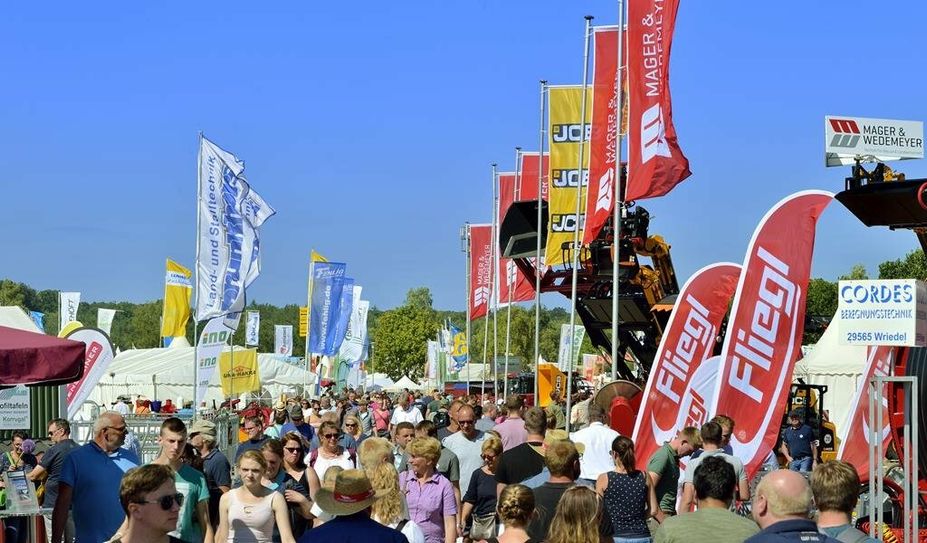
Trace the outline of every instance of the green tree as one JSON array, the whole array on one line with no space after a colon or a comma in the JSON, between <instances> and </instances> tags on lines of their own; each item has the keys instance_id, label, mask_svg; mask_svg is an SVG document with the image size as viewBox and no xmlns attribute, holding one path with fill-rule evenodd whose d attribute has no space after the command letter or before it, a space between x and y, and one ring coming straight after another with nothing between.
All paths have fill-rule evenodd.
<instances>
[{"instance_id":1,"label":"green tree","mask_svg":"<svg viewBox=\"0 0 927 543\"><path fill-rule=\"evenodd\" d=\"M836 312L838 298L837 283L820 278L814 278L809 281L807 292L806 314L814 316L825 316L829 318Z\"/></svg>"},{"instance_id":2,"label":"green tree","mask_svg":"<svg viewBox=\"0 0 927 543\"><path fill-rule=\"evenodd\" d=\"M879 279L919 279L923 280L927 279L927 259L922 249L917 249L907 254L905 258L901 259L883 262L879 266Z\"/></svg>"},{"instance_id":3,"label":"green tree","mask_svg":"<svg viewBox=\"0 0 927 543\"><path fill-rule=\"evenodd\" d=\"M16 306L25 307L26 303L26 288L24 284L10 280L4 279L0 281L0 306Z\"/></svg>"},{"instance_id":4,"label":"green tree","mask_svg":"<svg viewBox=\"0 0 927 543\"><path fill-rule=\"evenodd\" d=\"M429 288L425 287L411 288L407 293L405 301L403 305L415 308L433 311L433 298Z\"/></svg>"},{"instance_id":5,"label":"green tree","mask_svg":"<svg viewBox=\"0 0 927 543\"><path fill-rule=\"evenodd\" d=\"M848 274L840 276L838 280L864 280L869 279L868 274L865 268L862 264L857 264L853 266Z\"/></svg>"},{"instance_id":6,"label":"green tree","mask_svg":"<svg viewBox=\"0 0 927 543\"><path fill-rule=\"evenodd\" d=\"M154 348L160 346L160 321L162 309L161 300L149 302L138 305L132 313L130 326L132 335L129 346L137 348Z\"/></svg>"},{"instance_id":7,"label":"green tree","mask_svg":"<svg viewBox=\"0 0 927 543\"><path fill-rule=\"evenodd\" d=\"M435 337L438 328L433 311L407 305L385 312L379 316L373 337L374 347L372 365L377 372L387 373L392 380L397 380L403 376L407 376L416 381L424 374L424 366L427 359L427 341Z\"/></svg>"}]
</instances>

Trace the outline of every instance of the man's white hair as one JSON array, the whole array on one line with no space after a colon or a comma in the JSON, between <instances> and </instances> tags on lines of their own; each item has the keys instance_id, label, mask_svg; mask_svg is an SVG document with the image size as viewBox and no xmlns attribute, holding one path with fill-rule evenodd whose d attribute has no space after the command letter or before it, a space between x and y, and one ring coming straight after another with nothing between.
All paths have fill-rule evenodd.
<instances>
[{"instance_id":1,"label":"man's white hair","mask_svg":"<svg viewBox=\"0 0 927 543\"><path fill-rule=\"evenodd\" d=\"M114 421L123 419L122 414L117 411L109 410L109 411L102 412L94 423L93 430L95 436L97 434L105 428L112 425Z\"/></svg>"}]
</instances>

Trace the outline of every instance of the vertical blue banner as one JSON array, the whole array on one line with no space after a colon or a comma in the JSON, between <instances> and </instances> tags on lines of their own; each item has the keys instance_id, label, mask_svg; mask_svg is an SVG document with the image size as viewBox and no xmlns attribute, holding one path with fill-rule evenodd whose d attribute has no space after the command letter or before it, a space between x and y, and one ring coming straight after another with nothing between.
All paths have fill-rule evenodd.
<instances>
[{"instance_id":1,"label":"vertical blue banner","mask_svg":"<svg viewBox=\"0 0 927 543\"><path fill-rule=\"evenodd\" d=\"M351 278L345 278L343 282L343 286L339 309L334 332L333 343L333 348L334 352L338 352L345 338L351 315L353 310L354 288L354 280Z\"/></svg>"},{"instance_id":2,"label":"vertical blue banner","mask_svg":"<svg viewBox=\"0 0 927 543\"><path fill-rule=\"evenodd\" d=\"M345 279L346 263L316 262L313 265L309 331L310 339L309 352L330 356L335 354L334 344L337 321L340 315L339 307L341 302Z\"/></svg>"},{"instance_id":3,"label":"vertical blue banner","mask_svg":"<svg viewBox=\"0 0 927 543\"><path fill-rule=\"evenodd\" d=\"M44 321L45 315L44 313L36 311L30 311L30 316L38 328L44 333L45 331Z\"/></svg>"},{"instance_id":4,"label":"vertical blue banner","mask_svg":"<svg viewBox=\"0 0 927 543\"><path fill-rule=\"evenodd\" d=\"M466 365L468 356L466 340L467 342L466 333L455 326L448 321L451 339L450 353L453 359L458 372Z\"/></svg>"}]
</instances>

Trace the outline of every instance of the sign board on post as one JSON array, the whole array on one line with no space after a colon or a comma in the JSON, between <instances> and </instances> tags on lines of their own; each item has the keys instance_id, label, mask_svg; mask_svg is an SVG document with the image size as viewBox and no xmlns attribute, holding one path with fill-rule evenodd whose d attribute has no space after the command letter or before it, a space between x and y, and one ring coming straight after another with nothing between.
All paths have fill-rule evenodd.
<instances>
[{"instance_id":1,"label":"sign board on post","mask_svg":"<svg viewBox=\"0 0 927 543\"><path fill-rule=\"evenodd\" d=\"M870 345L927 347L927 283L912 279L894 280L856 280L840 281L838 287L838 320L840 345Z\"/></svg>"},{"instance_id":2,"label":"sign board on post","mask_svg":"<svg viewBox=\"0 0 927 543\"><path fill-rule=\"evenodd\" d=\"M17 386L0 390L0 430L22 430L31 428L30 405L30 398L29 389L24 385Z\"/></svg>"},{"instance_id":3,"label":"sign board on post","mask_svg":"<svg viewBox=\"0 0 927 543\"><path fill-rule=\"evenodd\" d=\"M825 116L825 156L826 166L838 166L853 165L857 159L867 162L882 162L891 160L918 159L924 158L923 122L917 121L907 121L838 116Z\"/></svg>"}]
</instances>

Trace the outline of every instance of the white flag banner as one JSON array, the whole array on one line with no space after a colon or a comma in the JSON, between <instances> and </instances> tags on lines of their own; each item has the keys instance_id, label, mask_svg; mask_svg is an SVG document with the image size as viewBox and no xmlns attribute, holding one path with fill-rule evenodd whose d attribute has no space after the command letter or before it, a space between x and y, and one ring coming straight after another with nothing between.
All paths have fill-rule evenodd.
<instances>
[{"instance_id":1,"label":"white flag banner","mask_svg":"<svg viewBox=\"0 0 927 543\"><path fill-rule=\"evenodd\" d=\"M97 327L107 335L111 335L111 327L116 311L117 310L110 309L98 308L97 323Z\"/></svg>"},{"instance_id":2,"label":"white flag banner","mask_svg":"<svg viewBox=\"0 0 927 543\"><path fill-rule=\"evenodd\" d=\"M256 311L247 311L246 332L246 346L255 346L259 345L260 312Z\"/></svg>"},{"instance_id":3,"label":"white flag banner","mask_svg":"<svg viewBox=\"0 0 927 543\"><path fill-rule=\"evenodd\" d=\"M338 358L345 361L352 366L358 363L364 359L364 349L367 338L367 317L369 310L369 301L360 300L360 286L354 286L354 302L346 333L345 338L339 350Z\"/></svg>"},{"instance_id":4,"label":"white flag banner","mask_svg":"<svg viewBox=\"0 0 927 543\"><path fill-rule=\"evenodd\" d=\"M258 228L276 211L251 189L244 176L244 163L232 154L223 150L205 138L201 138L199 158L198 231L198 246L196 262L196 319L201 320L241 312L245 305L245 290L260 273L260 244Z\"/></svg>"},{"instance_id":5,"label":"white flag banner","mask_svg":"<svg viewBox=\"0 0 927 543\"><path fill-rule=\"evenodd\" d=\"M288 356L292 356L293 352L293 325L275 325L275 344L274 351L277 355Z\"/></svg>"},{"instance_id":6,"label":"white flag banner","mask_svg":"<svg viewBox=\"0 0 927 543\"><path fill-rule=\"evenodd\" d=\"M574 344L572 365L575 366L579 359L580 349L585 332L584 326L575 325L572 334L569 333L570 328L570 324L562 324L559 346L558 357L558 368L565 373L570 367L570 363L569 359L571 340Z\"/></svg>"},{"instance_id":7,"label":"white flag banner","mask_svg":"<svg viewBox=\"0 0 927 543\"><path fill-rule=\"evenodd\" d=\"M438 341L427 341L427 362L425 370L425 378L430 379L438 379L438 356L440 351L440 347Z\"/></svg>"},{"instance_id":8,"label":"white flag banner","mask_svg":"<svg viewBox=\"0 0 927 543\"><path fill-rule=\"evenodd\" d=\"M218 360L223 348L232 336L233 330L225 325L222 316L211 318L201 332L199 342L196 348L197 364L197 383L194 402L194 406L199 407L206 395L208 385L218 366Z\"/></svg>"},{"instance_id":9,"label":"white flag banner","mask_svg":"<svg viewBox=\"0 0 927 543\"><path fill-rule=\"evenodd\" d=\"M77 314L81 293L79 292L59 292L59 330L63 329L68 323L77 320Z\"/></svg>"}]
</instances>

